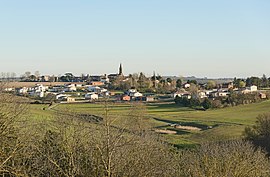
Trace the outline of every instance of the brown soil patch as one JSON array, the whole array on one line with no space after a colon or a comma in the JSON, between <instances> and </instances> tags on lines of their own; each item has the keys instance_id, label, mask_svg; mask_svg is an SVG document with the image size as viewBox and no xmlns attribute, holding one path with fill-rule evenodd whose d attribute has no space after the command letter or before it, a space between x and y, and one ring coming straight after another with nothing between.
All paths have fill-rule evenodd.
<instances>
[{"instance_id":1,"label":"brown soil patch","mask_svg":"<svg viewBox=\"0 0 270 177\"><path fill-rule=\"evenodd\" d=\"M176 133L178 132L169 130L165 130L157 129L159 130L155 130L155 132L165 134L178 134Z\"/></svg>"},{"instance_id":2,"label":"brown soil patch","mask_svg":"<svg viewBox=\"0 0 270 177\"><path fill-rule=\"evenodd\" d=\"M183 126L179 125L174 128L185 130L192 131L201 131L202 129L197 127L187 126Z\"/></svg>"}]
</instances>

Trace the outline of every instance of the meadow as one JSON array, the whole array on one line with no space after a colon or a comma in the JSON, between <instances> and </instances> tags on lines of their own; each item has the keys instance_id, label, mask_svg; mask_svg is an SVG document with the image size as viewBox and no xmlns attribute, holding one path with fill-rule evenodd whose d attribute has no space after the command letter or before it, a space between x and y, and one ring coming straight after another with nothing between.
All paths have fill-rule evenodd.
<instances>
[{"instance_id":1,"label":"meadow","mask_svg":"<svg viewBox=\"0 0 270 177\"><path fill-rule=\"evenodd\" d=\"M226 108L203 111L194 110L190 108L180 107L174 104L149 104L145 105L145 113L147 120L145 123L149 125L151 130L160 130L164 131L160 136L164 137L167 142L179 147L192 147L198 144L208 141L215 141L231 139L238 139L242 137L245 127L250 126L254 124L258 115L270 111L270 101L266 101L259 103ZM43 119L52 119L56 112L74 112L82 114L90 114L100 116L104 116L104 104L100 103L85 103L83 104L64 104L54 105L51 109L46 105L31 105L30 107L31 117L42 120ZM132 104L127 104L115 103L113 104L109 104L109 114L113 116L120 116L127 118L132 114ZM175 133L163 133L167 131ZM188 127L187 129L181 127ZM190 127L194 127L194 129L190 128Z\"/></svg>"}]
</instances>

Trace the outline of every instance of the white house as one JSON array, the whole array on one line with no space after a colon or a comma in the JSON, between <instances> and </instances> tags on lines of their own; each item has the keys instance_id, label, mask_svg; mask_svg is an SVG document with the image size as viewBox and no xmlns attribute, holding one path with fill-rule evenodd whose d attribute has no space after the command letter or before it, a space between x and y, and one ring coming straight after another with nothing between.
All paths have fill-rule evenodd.
<instances>
[{"instance_id":1,"label":"white house","mask_svg":"<svg viewBox=\"0 0 270 177\"><path fill-rule=\"evenodd\" d=\"M224 97L228 96L228 92L218 92L218 96L220 97Z\"/></svg>"},{"instance_id":2,"label":"white house","mask_svg":"<svg viewBox=\"0 0 270 177\"><path fill-rule=\"evenodd\" d=\"M53 86L53 87L48 89L49 92L61 92L65 89L64 88L63 86Z\"/></svg>"},{"instance_id":3,"label":"white house","mask_svg":"<svg viewBox=\"0 0 270 177\"><path fill-rule=\"evenodd\" d=\"M253 85L248 89L252 92L258 91L258 87L254 85Z\"/></svg>"},{"instance_id":4,"label":"white house","mask_svg":"<svg viewBox=\"0 0 270 177\"><path fill-rule=\"evenodd\" d=\"M139 92L134 92L136 93L130 93L129 96L134 97L142 97L143 95L143 94Z\"/></svg>"},{"instance_id":5,"label":"white house","mask_svg":"<svg viewBox=\"0 0 270 177\"><path fill-rule=\"evenodd\" d=\"M45 96L45 92L43 91L39 92L41 91L33 91L29 92L29 94L30 96L43 98Z\"/></svg>"},{"instance_id":6,"label":"white house","mask_svg":"<svg viewBox=\"0 0 270 177\"><path fill-rule=\"evenodd\" d=\"M86 90L90 92L96 92L96 93L100 91L102 89L100 87L96 86L88 86L90 85L86 86Z\"/></svg>"},{"instance_id":7,"label":"white house","mask_svg":"<svg viewBox=\"0 0 270 177\"><path fill-rule=\"evenodd\" d=\"M58 95L56 95L56 100L61 100L66 99L72 95L60 94Z\"/></svg>"},{"instance_id":8,"label":"white house","mask_svg":"<svg viewBox=\"0 0 270 177\"><path fill-rule=\"evenodd\" d=\"M6 92L10 92L16 90L13 88L6 88L4 89Z\"/></svg>"},{"instance_id":9,"label":"white house","mask_svg":"<svg viewBox=\"0 0 270 177\"><path fill-rule=\"evenodd\" d=\"M99 98L98 94L94 93L88 93L85 95L85 99L92 100L98 100Z\"/></svg>"},{"instance_id":10,"label":"white house","mask_svg":"<svg viewBox=\"0 0 270 177\"><path fill-rule=\"evenodd\" d=\"M109 83L110 81L110 79L106 76L102 77L101 77L100 81L104 83Z\"/></svg>"},{"instance_id":11,"label":"white house","mask_svg":"<svg viewBox=\"0 0 270 177\"><path fill-rule=\"evenodd\" d=\"M252 87L246 87L246 89L241 92L245 94L258 91L258 87L254 85L250 86Z\"/></svg>"},{"instance_id":12,"label":"white house","mask_svg":"<svg viewBox=\"0 0 270 177\"><path fill-rule=\"evenodd\" d=\"M201 91L198 93L198 97L201 98L206 98L207 96L206 92L205 91Z\"/></svg>"},{"instance_id":13,"label":"white house","mask_svg":"<svg viewBox=\"0 0 270 177\"><path fill-rule=\"evenodd\" d=\"M29 89L26 87L24 87L19 89L16 91L20 94L26 94L27 93Z\"/></svg>"},{"instance_id":14,"label":"white house","mask_svg":"<svg viewBox=\"0 0 270 177\"><path fill-rule=\"evenodd\" d=\"M127 91L127 95L131 96L131 94L133 94L137 92L137 90L135 89L130 89Z\"/></svg>"},{"instance_id":15,"label":"white house","mask_svg":"<svg viewBox=\"0 0 270 177\"><path fill-rule=\"evenodd\" d=\"M184 83L184 88L186 88L186 89L191 87L192 86L188 83L186 83L185 85Z\"/></svg>"},{"instance_id":16,"label":"white house","mask_svg":"<svg viewBox=\"0 0 270 177\"><path fill-rule=\"evenodd\" d=\"M68 103L72 103L76 102L76 99L72 97L67 97L67 101Z\"/></svg>"},{"instance_id":17,"label":"white house","mask_svg":"<svg viewBox=\"0 0 270 177\"><path fill-rule=\"evenodd\" d=\"M49 87L44 86L41 84L37 84L34 89L36 92L44 92L49 89L47 88Z\"/></svg>"},{"instance_id":18,"label":"white house","mask_svg":"<svg viewBox=\"0 0 270 177\"><path fill-rule=\"evenodd\" d=\"M179 91L173 94L173 98L176 98L178 95L178 97L182 97L182 96L190 93L186 91Z\"/></svg>"},{"instance_id":19,"label":"white house","mask_svg":"<svg viewBox=\"0 0 270 177\"><path fill-rule=\"evenodd\" d=\"M67 85L64 90L66 92L76 92L77 90L76 85L74 84L69 84L71 85Z\"/></svg>"},{"instance_id":20,"label":"white house","mask_svg":"<svg viewBox=\"0 0 270 177\"><path fill-rule=\"evenodd\" d=\"M101 88L100 91L100 93L104 93L108 92L108 90L104 88Z\"/></svg>"}]
</instances>

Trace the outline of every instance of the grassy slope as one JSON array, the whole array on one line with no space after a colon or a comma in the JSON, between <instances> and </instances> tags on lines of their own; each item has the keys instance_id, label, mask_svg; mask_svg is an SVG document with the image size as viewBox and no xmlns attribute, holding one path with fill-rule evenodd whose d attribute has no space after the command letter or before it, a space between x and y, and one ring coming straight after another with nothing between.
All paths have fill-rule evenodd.
<instances>
[{"instance_id":1,"label":"grassy slope","mask_svg":"<svg viewBox=\"0 0 270 177\"><path fill-rule=\"evenodd\" d=\"M214 110L204 111L197 111L187 108L179 107L175 105L148 105L147 108L148 115L153 119L150 119L151 123L162 129L174 129L167 124L169 123L185 123L198 126L214 126L214 128L202 131L182 131L178 130L178 135L163 135L170 142L176 145L183 146L181 145L187 146L192 145L206 141L233 138L239 138L242 134L245 127L254 124L258 115L259 114L270 111L270 101L254 104ZM64 110L100 115L104 114L104 105L100 104L71 104L63 105L65 104L55 107L59 110ZM52 116L54 111L50 110L42 110L43 105L31 105L31 112L35 117L42 118ZM111 110L110 113L114 115L127 115L130 111L130 105L116 104L111 106Z\"/></svg>"},{"instance_id":2,"label":"grassy slope","mask_svg":"<svg viewBox=\"0 0 270 177\"><path fill-rule=\"evenodd\" d=\"M169 138L170 142L177 145L184 143L189 144L193 144L200 143L206 141L213 141L223 139L237 138L241 137L246 126L254 124L258 115L259 114L267 112L270 112L270 101L266 101L261 103L253 104L214 110L204 111L194 111L187 108L179 108L175 106L164 105L150 106L148 110L150 115L165 120L163 121L159 121L159 126L164 125L164 129L165 128L170 128L169 126L165 127L168 124L167 121L174 123L181 123L198 124L212 126L216 126L215 128L203 131L196 132L188 131L181 132L180 135L166 135L165 137Z\"/></svg>"}]
</instances>

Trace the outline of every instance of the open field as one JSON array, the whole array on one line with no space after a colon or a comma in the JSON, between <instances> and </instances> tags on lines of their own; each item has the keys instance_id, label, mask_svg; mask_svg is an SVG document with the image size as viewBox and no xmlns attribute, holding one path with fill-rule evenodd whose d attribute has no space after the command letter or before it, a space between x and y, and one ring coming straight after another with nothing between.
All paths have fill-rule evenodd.
<instances>
[{"instance_id":1,"label":"open field","mask_svg":"<svg viewBox=\"0 0 270 177\"><path fill-rule=\"evenodd\" d=\"M148 119L148 124L151 125L152 129L165 133L160 136L164 136L170 143L180 147L187 147L207 141L214 141L222 139L240 138L241 137L246 126L254 124L258 115L270 111L270 101L266 101L261 103L240 106L206 111L197 111L189 108L179 107L174 104L160 104L158 105L154 104L146 105L146 112ZM31 113L40 119L51 117L54 115L55 111L70 111L79 113L92 114L100 116L104 115L104 104L94 104L86 103L84 104L61 104L56 106L52 109L48 109L48 105L31 105ZM132 104L114 104L110 106L109 114L116 116L120 115L127 118L131 112ZM167 129L170 133L166 134ZM42 110L45 106L46 110ZM175 134L171 133L175 131Z\"/></svg>"}]
</instances>

